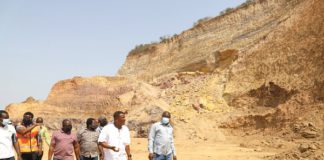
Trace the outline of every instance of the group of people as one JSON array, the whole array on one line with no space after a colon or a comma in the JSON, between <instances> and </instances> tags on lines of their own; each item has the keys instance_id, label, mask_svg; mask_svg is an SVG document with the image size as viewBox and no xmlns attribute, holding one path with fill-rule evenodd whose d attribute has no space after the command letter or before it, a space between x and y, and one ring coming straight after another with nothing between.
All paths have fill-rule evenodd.
<instances>
[{"instance_id":1,"label":"group of people","mask_svg":"<svg viewBox=\"0 0 324 160\"><path fill-rule=\"evenodd\" d=\"M132 160L132 156L130 148L131 139L129 130L125 123L127 114L121 111L116 111L113 115L113 122L108 122L105 117L99 117L98 119L90 118L86 119L86 128L82 128L76 133L72 133L72 122L68 119L63 120L61 129L53 132L52 136L49 135L48 129L44 126L42 117L38 117L35 122L33 121L34 117L33 113L29 112L24 113L23 118L21 123L17 124L12 123L7 112L3 110L0 110L0 160L15 160L15 152L18 160L41 160L43 156L43 146L45 143L49 146L48 155L48 160L73 160L75 154L75 159L80 160ZM171 114L165 110L162 115L161 121L154 123L150 129L148 139L148 149L149 153L148 158L150 160L177 160L173 137L173 129L170 123Z\"/></svg>"}]
</instances>

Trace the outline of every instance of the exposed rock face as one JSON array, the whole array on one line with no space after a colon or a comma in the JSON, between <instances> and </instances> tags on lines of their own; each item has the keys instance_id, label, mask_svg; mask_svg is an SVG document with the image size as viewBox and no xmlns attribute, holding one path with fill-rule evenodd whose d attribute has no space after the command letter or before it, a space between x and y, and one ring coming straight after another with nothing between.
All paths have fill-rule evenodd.
<instances>
[{"instance_id":1,"label":"exposed rock face","mask_svg":"<svg viewBox=\"0 0 324 160\"><path fill-rule=\"evenodd\" d=\"M88 117L96 117L103 114L110 117L111 113L117 110L129 110L128 126L140 136L146 136L148 127L152 123L160 119L161 112L165 110L171 111L176 137L192 140L225 140L223 134L217 127L236 130L276 130L268 135L278 135L277 130L286 129L290 132L282 134L295 136L290 127L296 122L307 120L323 128L324 96L324 24L324 0L257 0L248 5L244 5L228 13L201 23L177 36L171 38L158 44L146 45L130 52L125 63L119 71L118 75L123 77L99 77L85 78L77 77L72 79L61 81L54 85L47 99L43 101L35 101L31 99L22 104L12 104L6 108L13 118L20 118L25 111L33 111L38 116L45 116L51 128L58 128L62 118L72 118L76 123L80 123ZM298 132L299 136L304 135L308 138L317 140L324 136L323 129L314 131Z\"/></svg>"},{"instance_id":2,"label":"exposed rock face","mask_svg":"<svg viewBox=\"0 0 324 160\"><path fill-rule=\"evenodd\" d=\"M77 77L70 80L64 80L57 83L53 86L52 90L49 95L45 102L48 104L71 109L76 110L86 110L91 108L92 109L87 111L95 110L105 110L106 106L116 107L121 106L121 104L117 97L133 90L136 82L130 80L126 78L116 77L103 77L85 78Z\"/></svg>"},{"instance_id":3,"label":"exposed rock face","mask_svg":"<svg viewBox=\"0 0 324 160\"><path fill-rule=\"evenodd\" d=\"M141 112L148 107L154 106L160 108L160 110L168 110L168 104L159 98L159 90L147 84L131 79L120 77L96 77L88 78L74 77L76 78L60 81L54 85L48 97L45 101L37 101L29 97L25 102L18 104L11 104L6 109L10 114L12 119L18 120L22 118L23 113L27 111L32 111L37 116L44 117L45 123L52 129L60 128L61 120L69 118L76 122L76 127L88 117L99 117L100 115L104 115L111 120L112 115L116 110L120 110L124 111L129 110L130 115L137 113L136 116L129 116L129 120L136 124L140 122L149 124L153 120L157 120L155 116L151 117L149 112ZM145 119L135 120L137 116L148 117Z\"/></svg>"},{"instance_id":4,"label":"exposed rock face","mask_svg":"<svg viewBox=\"0 0 324 160\"><path fill-rule=\"evenodd\" d=\"M302 20L304 15L311 9L314 2L310 3L302 0L285 0L281 1L269 0L262 0L247 6L243 6L233 11L229 14L214 18L182 33L178 36L172 38L164 43L147 46L145 50L138 49L131 52L128 56L125 63L119 71L119 75L133 75L143 79L148 79L172 72L183 71L190 71L191 67L185 67L191 64L196 67L204 68L216 56L222 51L229 49L236 49L240 51L240 58L252 52L252 49L270 40L272 44L276 44L282 47L287 46L281 43L277 43L275 38L280 38L293 28L293 32L308 31L308 29L296 30L297 26L311 27L304 25L298 25L298 20ZM274 52L275 48L263 52L257 52L263 55ZM319 33L321 26L313 27L315 33ZM286 54L279 48L281 52L272 54ZM293 41L301 39L296 37ZM290 54L295 50L289 50ZM283 36L289 38L289 36Z\"/></svg>"},{"instance_id":5,"label":"exposed rock face","mask_svg":"<svg viewBox=\"0 0 324 160\"><path fill-rule=\"evenodd\" d=\"M323 28L322 13L323 5L321 1L285 0L281 1L269 0L263 0L237 9L228 14L212 19L193 28L188 30L164 43L154 44L147 50L134 51L129 54L125 63L119 71L119 75L131 76L135 76L141 79L150 80L154 77L173 72L188 71L213 71L223 65L215 65L224 61L215 57L219 56L229 61L225 67L229 72L226 88L224 94L235 95L240 94L258 86L270 80L281 86L289 88L306 89L312 87L315 81L323 79L324 50L322 37L324 36ZM232 49L239 51L237 58L222 56L222 51Z\"/></svg>"}]
</instances>

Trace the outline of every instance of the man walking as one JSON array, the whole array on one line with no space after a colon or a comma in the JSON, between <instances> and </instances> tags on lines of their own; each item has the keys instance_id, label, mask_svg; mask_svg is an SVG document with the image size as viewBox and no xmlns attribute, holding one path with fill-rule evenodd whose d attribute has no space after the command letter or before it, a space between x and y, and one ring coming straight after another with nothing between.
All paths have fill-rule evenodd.
<instances>
[{"instance_id":1,"label":"man walking","mask_svg":"<svg viewBox=\"0 0 324 160\"><path fill-rule=\"evenodd\" d=\"M25 160L38 160L40 155L42 154L42 143L41 138L39 133L40 129L38 125L33 123L33 119L34 117L33 113L29 112L25 112L23 116L23 120L21 124L16 127L17 131L17 137L20 150L22 159Z\"/></svg>"},{"instance_id":2,"label":"man walking","mask_svg":"<svg viewBox=\"0 0 324 160\"><path fill-rule=\"evenodd\" d=\"M105 126L100 134L98 142L104 149L104 154L105 160L132 160L132 156L130 152L130 133L128 127L124 125L126 120L125 117L125 113L121 111L116 111L113 116L114 118L114 122L109 124Z\"/></svg>"},{"instance_id":3,"label":"man walking","mask_svg":"<svg viewBox=\"0 0 324 160\"><path fill-rule=\"evenodd\" d=\"M97 129L98 132L99 130L99 134L101 132L104 127L108 124L108 122L106 118L107 117L101 116L98 118L99 125Z\"/></svg>"},{"instance_id":4,"label":"man walking","mask_svg":"<svg viewBox=\"0 0 324 160\"><path fill-rule=\"evenodd\" d=\"M80 150L78 142L75 134L71 133L72 128L72 124L70 120L64 119L62 123L62 129L53 133L50 146L49 149L48 156L48 160L52 160L52 157L54 153L54 157L53 160L74 160L73 153L73 149L76 157L76 160L80 160Z\"/></svg>"},{"instance_id":5,"label":"man walking","mask_svg":"<svg viewBox=\"0 0 324 160\"><path fill-rule=\"evenodd\" d=\"M163 112L161 121L154 124L151 127L148 139L149 160L171 160L173 155L173 160L177 160L176 154L173 137L173 129L170 123L170 120L171 116L169 112L165 111L166 112Z\"/></svg>"},{"instance_id":6,"label":"man walking","mask_svg":"<svg viewBox=\"0 0 324 160\"><path fill-rule=\"evenodd\" d=\"M50 139L51 141L50 136L47 128L43 123L43 119L42 117L38 117L37 119L36 117L36 122L39 126L40 128L39 135L40 135L43 146L42 152L39 156L39 160L41 160L43 156L44 147L45 145L44 146L45 142L49 147L50 143Z\"/></svg>"},{"instance_id":7,"label":"man walking","mask_svg":"<svg viewBox=\"0 0 324 160\"><path fill-rule=\"evenodd\" d=\"M99 132L97 131L96 130L98 126L98 122L93 118L88 118L86 122L86 129L83 129L78 132L77 137L78 141L80 145L81 160L98 160L100 154L100 158L103 159L103 157L101 153L101 150L99 150L98 140L99 136Z\"/></svg>"},{"instance_id":8,"label":"man walking","mask_svg":"<svg viewBox=\"0 0 324 160\"><path fill-rule=\"evenodd\" d=\"M19 160L21 159L21 155L18 147L18 143L16 139L16 132L9 119L9 115L6 111L2 110L0 110L0 160L14 160L15 152L16 151L18 159Z\"/></svg>"}]
</instances>

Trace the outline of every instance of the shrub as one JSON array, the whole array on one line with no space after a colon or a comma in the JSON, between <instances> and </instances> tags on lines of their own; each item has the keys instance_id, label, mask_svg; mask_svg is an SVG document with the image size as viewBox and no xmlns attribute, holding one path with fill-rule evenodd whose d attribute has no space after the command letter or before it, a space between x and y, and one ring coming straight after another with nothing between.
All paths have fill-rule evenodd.
<instances>
[{"instance_id":1,"label":"shrub","mask_svg":"<svg viewBox=\"0 0 324 160\"><path fill-rule=\"evenodd\" d=\"M202 18L197 21L193 24L193 26L197 26L197 25L207 21L213 18L211 17L205 17L203 18Z\"/></svg>"}]
</instances>

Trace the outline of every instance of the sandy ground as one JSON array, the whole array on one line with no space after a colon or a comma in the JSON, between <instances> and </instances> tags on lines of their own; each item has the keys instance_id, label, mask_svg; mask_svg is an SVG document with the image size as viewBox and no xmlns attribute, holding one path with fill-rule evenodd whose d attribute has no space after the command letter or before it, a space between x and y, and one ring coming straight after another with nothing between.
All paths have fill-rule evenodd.
<instances>
[{"instance_id":1,"label":"sandy ground","mask_svg":"<svg viewBox=\"0 0 324 160\"><path fill-rule=\"evenodd\" d=\"M220 160L218 159L225 160L257 160L264 159L263 157L267 155L272 155L276 153L270 152L256 151L250 148L243 148L238 145L240 144L235 144L224 141L215 143L201 142L197 143L185 141L180 141L174 140L176 141L175 146L176 144L177 154L178 160ZM133 156L133 160L147 160L148 153L147 150L147 139L143 138L132 138L131 151ZM43 159L47 160L48 147L49 146L45 145L45 151Z\"/></svg>"}]
</instances>

